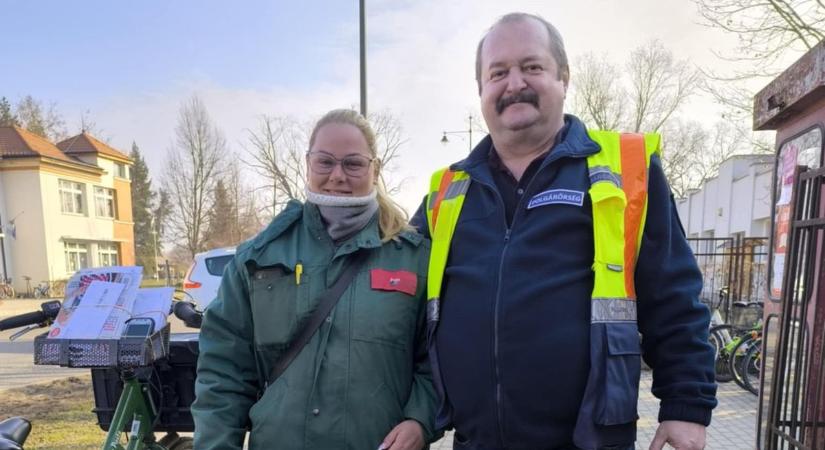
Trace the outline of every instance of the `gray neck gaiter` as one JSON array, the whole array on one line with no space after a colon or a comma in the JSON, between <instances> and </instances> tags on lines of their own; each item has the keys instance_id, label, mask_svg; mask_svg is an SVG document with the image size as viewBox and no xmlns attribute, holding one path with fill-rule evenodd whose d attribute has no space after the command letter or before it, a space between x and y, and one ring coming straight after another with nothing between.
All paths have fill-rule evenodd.
<instances>
[{"instance_id":1,"label":"gray neck gaiter","mask_svg":"<svg viewBox=\"0 0 825 450\"><path fill-rule=\"evenodd\" d=\"M364 228L378 209L378 205L375 188L370 194L362 197L344 196L334 196L316 193L306 188L306 200L317 205L320 213L325 222L327 231L330 236L336 243L353 236Z\"/></svg>"}]
</instances>

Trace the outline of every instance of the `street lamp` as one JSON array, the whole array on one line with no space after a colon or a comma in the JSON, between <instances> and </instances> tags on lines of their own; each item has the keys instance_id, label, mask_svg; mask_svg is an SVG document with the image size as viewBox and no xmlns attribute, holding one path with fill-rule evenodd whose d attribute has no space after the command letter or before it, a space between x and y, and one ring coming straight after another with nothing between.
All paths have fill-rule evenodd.
<instances>
[{"instance_id":1,"label":"street lamp","mask_svg":"<svg viewBox=\"0 0 825 450\"><path fill-rule=\"evenodd\" d=\"M447 135L454 134L468 134L469 150L472 151L473 147L473 142L472 138L473 130L473 116L469 114L468 119L468 130L450 131L444 131L440 142L446 145L449 141Z\"/></svg>"}]
</instances>

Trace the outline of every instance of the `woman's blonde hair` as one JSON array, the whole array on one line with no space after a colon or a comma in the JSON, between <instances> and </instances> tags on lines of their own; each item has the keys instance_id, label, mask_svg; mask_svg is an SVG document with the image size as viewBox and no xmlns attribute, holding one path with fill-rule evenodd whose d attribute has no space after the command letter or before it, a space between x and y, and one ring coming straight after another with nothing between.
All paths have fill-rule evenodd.
<instances>
[{"instance_id":1,"label":"woman's blonde hair","mask_svg":"<svg viewBox=\"0 0 825 450\"><path fill-rule=\"evenodd\" d=\"M309 148L313 148L318 131L325 125L334 123L351 125L359 129L366 140L370 156L375 158L376 170L376 195L379 208L379 226L382 242L386 242L394 238L403 231L414 230L408 223L408 214L396 202L392 200L387 192L381 171L381 162L377 154L376 136L368 121L358 112L347 109L337 109L328 112L316 123L312 131L309 142Z\"/></svg>"}]
</instances>

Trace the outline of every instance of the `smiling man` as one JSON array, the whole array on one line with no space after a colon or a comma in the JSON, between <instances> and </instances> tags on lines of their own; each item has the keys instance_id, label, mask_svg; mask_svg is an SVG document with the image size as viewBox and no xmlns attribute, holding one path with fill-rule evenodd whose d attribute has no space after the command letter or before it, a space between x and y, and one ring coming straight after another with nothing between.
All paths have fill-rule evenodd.
<instances>
[{"instance_id":1,"label":"smiling man","mask_svg":"<svg viewBox=\"0 0 825 450\"><path fill-rule=\"evenodd\" d=\"M498 20L478 44L476 70L482 112L490 132L466 159L433 174L430 192L413 222L433 239L428 285L428 315L430 356L441 400L437 425L456 429L454 449L633 449L636 436L637 404L641 354L654 371L653 393L660 398L659 427L651 449L661 449L666 442L680 449L702 449L712 409L716 404L712 349L707 343L709 312L697 299L703 281L684 236L661 166L658 136L588 130L578 118L562 113L570 75L562 39L554 27L538 16L514 12Z\"/></svg>"}]
</instances>

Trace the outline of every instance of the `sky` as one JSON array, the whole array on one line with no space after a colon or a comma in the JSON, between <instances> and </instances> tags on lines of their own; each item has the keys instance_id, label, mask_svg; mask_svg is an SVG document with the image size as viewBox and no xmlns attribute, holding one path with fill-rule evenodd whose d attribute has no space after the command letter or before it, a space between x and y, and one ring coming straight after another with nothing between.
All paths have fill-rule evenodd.
<instances>
[{"instance_id":1,"label":"sky","mask_svg":"<svg viewBox=\"0 0 825 450\"><path fill-rule=\"evenodd\" d=\"M330 109L359 106L358 0L248 1L143 0L139 2L36 0L0 0L0 94L15 102L26 94L57 106L71 134L79 132L81 115L86 115L113 147L127 153L136 141L155 180L159 180L170 148L181 102L197 94L226 138L234 157L243 157L249 131L263 114L313 120ZM465 134L451 135L449 144L440 144L443 130L467 130L467 115L481 116L474 76L475 48L480 37L499 16L514 11L537 13L550 21L562 32L570 59L589 51L603 54L621 64L633 48L657 38L678 57L688 59L699 68L716 68L722 63L713 53L732 49L736 38L702 25L694 3L689 0L588 0L568 1L422 0L414 1L366 0L368 111L387 110L400 119L405 140L393 178L407 180L397 200L412 213L427 189L430 172L466 156L469 143ZM690 107L692 118L710 122L719 112L709 100L697 97ZM481 133L473 133L475 144Z\"/></svg>"}]
</instances>

